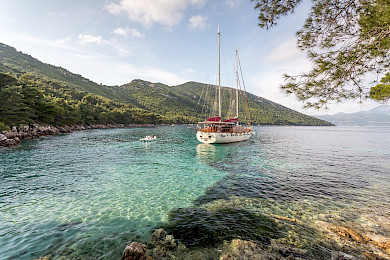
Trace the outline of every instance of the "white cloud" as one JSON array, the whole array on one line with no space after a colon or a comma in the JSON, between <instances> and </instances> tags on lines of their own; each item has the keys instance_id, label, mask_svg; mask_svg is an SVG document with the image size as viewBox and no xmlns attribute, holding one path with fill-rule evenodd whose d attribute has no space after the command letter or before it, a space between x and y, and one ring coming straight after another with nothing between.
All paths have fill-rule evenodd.
<instances>
[{"instance_id":1,"label":"white cloud","mask_svg":"<svg viewBox=\"0 0 390 260\"><path fill-rule=\"evenodd\" d=\"M104 45L108 44L108 41L104 40L103 40L101 36L95 36L87 34L79 34L78 39L80 40L78 41L80 45L87 45L91 43L95 43L99 45Z\"/></svg>"},{"instance_id":2,"label":"white cloud","mask_svg":"<svg viewBox=\"0 0 390 260\"><path fill-rule=\"evenodd\" d=\"M136 29L135 28L131 28L130 31L133 37L140 38L146 37L145 36L145 35L141 33Z\"/></svg>"},{"instance_id":3,"label":"white cloud","mask_svg":"<svg viewBox=\"0 0 390 260\"><path fill-rule=\"evenodd\" d=\"M123 28L117 28L112 32L120 36L126 37L128 35L129 31L133 37L137 38L141 38L145 37L145 35L141 33L136 29L134 28L130 28L127 27Z\"/></svg>"},{"instance_id":4,"label":"white cloud","mask_svg":"<svg viewBox=\"0 0 390 260\"><path fill-rule=\"evenodd\" d=\"M226 4L230 7L232 8L237 6L241 4L243 0L226 0Z\"/></svg>"},{"instance_id":5,"label":"white cloud","mask_svg":"<svg viewBox=\"0 0 390 260\"><path fill-rule=\"evenodd\" d=\"M171 27L178 24L182 19L184 15L183 13L189 6L202 7L207 0L120 0L119 3L113 3L109 4L105 7L111 14L118 15L126 13L131 21L137 22L147 27L151 26L155 23L159 23L164 26Z\"/></svg>"},{"instance_id":6,"label":"white cloud","mask_svg":"<svg viewBox=\"0 0 390 260\"><path fill-rule=\"evenodd\" d=\"M189 27L192 29L205 29L207 25L206 22L207 18L203 16L199 15L195 16L194 16L189 19Z\"/></svg>"},{"instance_id":7,"label":"white cloud","mask_svg":"<svg viewBox=\"0 0 390 260\"><path fill-rule=\"evenodd\" d=\"M118 35L121 36L125 36L123 37L127 36L128 32L129 32L129 28L127 27L125 28L117 28L113 30L113 33Z\"/></svg>"},{"instance_id":8,"label":"white cloud","mask_svg":"<svg viewBox=\"0 0 390 260\"><path fill-rule=\"evenodd\" d=\"M266 60L269 62L281 62L290 60L298 58L305 56L304 53L300 51L297 47L295 38L291 38L291 39L285 41L274 48L267 57Z\"/></svg>"}]
</instances>

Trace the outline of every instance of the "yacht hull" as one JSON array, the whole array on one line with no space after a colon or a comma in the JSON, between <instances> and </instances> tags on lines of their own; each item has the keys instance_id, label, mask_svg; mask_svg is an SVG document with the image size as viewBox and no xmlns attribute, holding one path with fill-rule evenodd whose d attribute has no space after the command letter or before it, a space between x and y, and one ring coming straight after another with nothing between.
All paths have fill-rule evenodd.
<instances>
[{"instance_id":1,"label":"yacht hull","mask_svg":"<svg viewBox=\"0 0 390 260\"><path fill-rule=\"evenodd\" d=\"M245 141L251 138L253 132L251 131L243 133L225 133L213 132L197 131L197 139L199 142L206 143L217 143L221 144L226 143L231 143Z\"/></svg>"}]
</instances>

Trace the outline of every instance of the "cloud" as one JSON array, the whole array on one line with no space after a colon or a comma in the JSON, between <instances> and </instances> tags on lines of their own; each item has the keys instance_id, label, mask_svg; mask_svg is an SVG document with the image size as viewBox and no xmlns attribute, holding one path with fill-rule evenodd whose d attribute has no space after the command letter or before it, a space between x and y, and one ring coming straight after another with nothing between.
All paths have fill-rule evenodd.
<instances>
[{"instance_id":1,"label":"cloud","mask_svg":"<svg viewBox=\"0 0 390 260\"><path fill-rule=\"evenodd\" d=\"M232 7L230 8L236 7L241 4L243 0L226 0L226 4L230 7Z\"/></svg>"},{"instance_id":2,"label":"cloud","mask_svg":"<svg viewBox=\"0 0 390 260\"><path fill-rule=\"evenodd\" d=\"M192 16L189 20L189 27L192 29L201 29L201 30L206 28L207 24L206 23L207 18L203 16L199 15L195 16Z\"/></svg>"},{"instance_id":3,"label":"cloud","mask_svg":"<svg viewBox=\"0 0 390 260\"><path fill-rule=\"evenodd\" d=\"M297 47L295 38L288 39L290 40L285 41L274 48L267 57L266 60L269 62L281 62L290 60L298 58L305 56Z\"/></svg>"},{"instance_id":4,"label":"cloud","mask_svg":"<svg viewBox=\"0 0 390 260\"><path fill-rule=\"evenodd\" d=\"M103 40L101 36L95 36L87 34L79 34L78 39L80 40L78 41L80 45L87 45L91 43L95 43L99 45L104 45L108 44L108 41L104 40Z\"/></svg>"},{"instance_id":5,"label":"cloud","mask_svg":"<svg viewBox=\"0 0 390 260\"><path fill-rule=\"evenodd\" d=\"M182 20L184 15L183 12L190 6L200 7L203 6L206 0L119 0L119 3L111 3L105 6L105 7L111 14L118 15L125 13L128 15L129 19L135 22L142 24L143 26L150 27L155 23L159 23L164 26L171 27L178 24Z\"/></svg>"},{"instance_id":6,"label":"cloud","mask_svg":"<svg viewBox=\"0 0 390 260\"><path fill-rule=\"evenodd\" d=\"M112 32L120 36L126 37L128 35L129 31L133 37L137 38L141 38L145 37L145 35L141 33L136 29L134 28L130 28L127 27L123 28L117 28Z\"/></svg>"},{"instance_id":7,"label":"cloud","mask_svg":"<svg viewBox=\"0 0 390 260\"><path fill-rule=\"evenodd\" d=\"M125 36L123 37L127 36L128 32L129 32L129 28L125 27L127 28L117 28L113 30L113 33L118 35L121 36Z\"/></svg>"}]
</instances>

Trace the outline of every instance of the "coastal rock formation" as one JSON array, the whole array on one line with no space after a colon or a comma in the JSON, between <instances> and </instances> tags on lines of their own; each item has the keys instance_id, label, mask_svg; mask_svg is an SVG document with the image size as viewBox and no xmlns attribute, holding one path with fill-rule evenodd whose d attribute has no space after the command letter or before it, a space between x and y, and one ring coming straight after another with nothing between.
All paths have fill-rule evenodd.
<instances>
[{"instance_id":1,"label":"coastal rock formation","mask_svg":"<svg viewBox=\"0 0 390 260\"><path fill-rule=\"evenodd\" d=\"M358 231L351 227L339 226L323 222L323 226L330 231L336 234L340 239L361 245L364 248L372 250L377 253L365 252L361 253L368 259L376 259L378 260L383 259L387 259L388 256L390 256L390 240L382 241L378 241L374 238L366 235L362 235L360 231Z\"/></svg>"},{"instance_id":2,"label":"coastal rock formation","mask_svg":"<svg viewBox=\"0 0 390 260\"><path fill-rule=\"evenodd\" d=\"M135 242L131 242L133 243L128 244L125 249L122 255L121 260L145 260L146 258L146 254L145 256L146 250L146 245L139 243Z\"/></svg>"},{"instance_id":3,"label":"coastal rock formation","mask_svg":"<svg viewBox=\"0 0 390 260\"><path fill-rule=\"evenodd\" d=\"M177 244L175 241L174 237L171 235L167 235L166 231L162 228L155 230L152 235L150 246L152 248L150 251L150 256L154 259L160 259L167 256L167 255L169 251L173 251L177 248Z\"/></svg>"},{"instance_id":4,"label":"coastal rock formation","mask_svg":"<svg viewBox=\"0 0 390 260\"><path fill-rule=\"evenodd\" d=\"M275 244L270 247L265 247L264 245L250 241L243 240L239 239L234 239L229 243L225 243L225 248L219 258L219 260L249 259L307 259L307 254L306 250L301 249L283 245L279 244L280 245Z\"/></svg>"},{"instance_id":5,"label":"coastal rock formation","mask_svg":"<svg viewBox=\"0 0 390 260\"><path fill-rule=\"evenodd\" d=\"M16 136L12 138L8 138L6 135L2 134L0 134L0 146L12 146L16 145L20 143L20 139Z\"/></svg>"},{"instance_id":6,"label":"coastal rock formation","mask_svg":"<svg viewBox=\"0 0 390 260\"><path fill-rule=\"evenodd\" d=\"M19 144L20 140L38 138L44 136L52 135L56 135L60 133L69 133L75 131L81 130L98 129L119 128L132 127L152 127L156 125L150 124L139 125L131 124L133 125L115 124L110 124L102 125L104 124L84 125L56 126L43 126L36 124L32 124L30 125L26 125L14 126L9 130L4 131L0 132L0 146L13 146Z\"/></svg>"}]
</instances>

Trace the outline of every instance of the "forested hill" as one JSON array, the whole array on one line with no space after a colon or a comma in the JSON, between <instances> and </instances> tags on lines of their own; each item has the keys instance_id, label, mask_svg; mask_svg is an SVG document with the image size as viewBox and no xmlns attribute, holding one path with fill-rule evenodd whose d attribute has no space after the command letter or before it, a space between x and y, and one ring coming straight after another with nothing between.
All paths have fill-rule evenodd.
<instances>
[{"instance_id":1,"label":"forested hill","mask_svg":"<svg viewBox=\"0 0 390 260\"><path fill-rule=\"evenodd\" d=\"M62 68L43 63L29 55L19 52L14 48L0 43L0 127L5 128L13 125L25 123L55 124L59 125L74 124L101 124L120 123L124 124L139 123L194 123L205 118L207 110L215 101L215 86L211 86L200 83L190 82L176 86L169 86L159 83L153 83L141 80L134 80L127 84L120 86L107 86L98 84ZM330 123L292 110L268 100L248 93L251 111L252 123L262 125L330 125ZM223 103L223 114L228 115L232 109L235 90L223 87L222 91ZM242 109L239 117L244 118Z\"/></svg>"}]
</instances>

